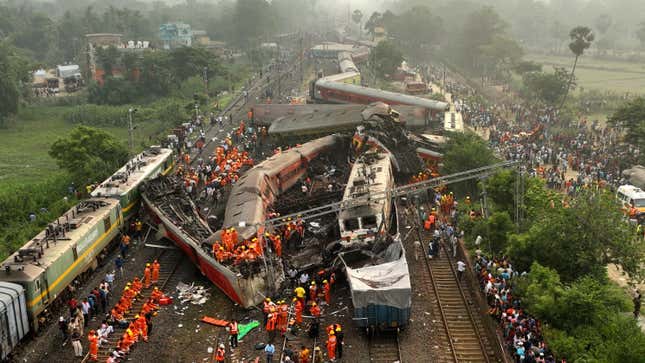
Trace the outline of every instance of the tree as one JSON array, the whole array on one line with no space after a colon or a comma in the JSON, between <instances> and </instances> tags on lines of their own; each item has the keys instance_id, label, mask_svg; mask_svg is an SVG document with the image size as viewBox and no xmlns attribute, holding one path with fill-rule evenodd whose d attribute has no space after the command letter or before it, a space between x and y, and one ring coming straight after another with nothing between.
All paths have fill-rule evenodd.
<instances>
[{"instance_id":1,"label":"tree","mask_svg":"<svg viewBox=\"0 0 645 363\"><path fill-rule=\"evenodd\" d=\"M396 70L403 60L403 52L390 41L380 41L377 45L370 53L370 62L379 76L380 77L391 76Z\"/></svg>"},{"instance_id":2,"label":"tree","mask_svg":"<svg viewBox=\"0 0 645 363\"><path fill-rule=\"evenodd\" d=\"M110 46L105 48L99 47L97 49L97 62L100 64L104 71L104 79L108 78L113 76L114 67L118 64L120 56L118 51L115 46Z\"/></svg>"},{"instance_id":3,"label":"tree","mask_svg":"<svg viewBox=\"0 0 645 363\"><path fill-rule=\"evenodd\" d=\"M401 43L405 45L411 50L418 50L420 46L435 45L439 42L444 31L442 19L432 13L428 7L424 6L416 6L398 16L394 15L390 22L388 33L395 37Z\"/></svg>"},{"instance_id":4,"label":"tree","mask_svg":"<svg viewBox=\"0 0 645 363\"><path fill-rule=\"evenodd\" d=\"M617 127L625 128L625 141L637 147L642 147L645 143L645 98L639 97L629 102L628 102L614 112L608 119L609 123ZM645 153L640 153L640 161L645 164Z\"/></svg>"},{"instance_id":5,"label":"tree","mask_svg":"<svg viewBox=\"0 0 645 363\"><path fill-rule=\"evenodd\" d=\"M375 11L366 22L364 26L364 28L370 36L374 39L374 34L375 28L382 25L382 14L376 11Z\"/></svg>"},{"instance_id":6,"label":"tree","mask_svg":"<svg viewBox=\"0 0 645 363\"><path fill-rule=\"evenodd\" d=\"M0 69L2 69L2 76L0 76L0 125L4 122L5 118L18 112L20 101L23 96L25 85L30 81L29 64L27 59L18 53L16 49L7 43L0 41Z\"/></svg>"},{"instance_id":7,"label":"tree","mask_svg":"<svg viewBox=\"0 0 645 363\"><path fill-rule=\"evenodd\" d=\"M603 280L597 280L587 277L582 278L569 284L563 283L555 270L541 265L536 262L531 265L530 272L516 281L514 292L520 298L525 309L533 316L541 320L546 340L555 354L576 362L625 362L640 361L645 354L645 336L640 330L634 319L623 315L629 307L624 298L624 290Z\"/></svg>"},{"instance_id":8,"label":"tree","mask_svg":"<svg viewBox=\"0 0 645 363\"><path fill-rule=\"evenodd\" d=\"M445 175L456 173L489 165L494 164L497 160L493 153L486 143L477 134L470 132L464 133L451 133L445 148L443 158L443 166L441 173ZM456 185L458 191L467 193L474 196L477 191L477 181L465 181L463 185Z\"/></svg>"},{"instance_id":9,"label":"tree","mask_svg":"<svg viewBox=\"0 0 645 363\"><path fill-rule=\"evenodd\" d=\"M60 138L53 143L49 151L49 155L56 160L59 167L67 170L74 180L79 185L93 182L97 180L103 180L128 161L128 154L126 148L116 138L102 130L84 126L79 126L72 130L67 138Z\"/></svg>"},{"instance_id":10,"label":"tree","mask_svg":"<svg viewBox=\"0 0 645 363\"><path fill-rule=\"evenodd\" d=\"M560 107L561 109L564 105L567 97L572 83L574 79L574 75L577 63L580 56L583 55L584 51L590 47L595 37L591 29L587 27L583 26L577 26L571 30L569 34L571 41L569 45L569 48L575 56L574 64L573 65L569 82L561 104Z\"/></svg>"},{"instance_id":11,"label":"tree","mask_svg":"<svg viewBox=\"0 0 645 363\"><path fill-rule=\"evenodd\" d=\"M640 264L645 254L645 242L636 238L632 227L625 223L621 211L617 208L615 199L611 193L603 191L593 192L589 191L580 195L573 200L570 207L566 208L559 205L544 208L526 233L511 236L509 243L508 253L515 265L522 269L527 269L533 261L556 270L564 281L573 281L584 276L590 276L602 279L606 277L606 265L612 263L619 265L637 282L643 275L643 268Z\"/></svg>"},{"instance_id":12,"label":"tree","mask_svg":"<svg viewBox=\"0 0 645 363\"><path fill-rule=\"evenodd\" d=\"M542 70L542 65L536 62L530 61L521 61L517 63L516 63L514 67L514 71L520 75L524 75L525 73L534 72L541 72Z\"/></svg>"},{"instance_id":13,"label":"tree","mask_svg":"<svg viewBox=\"0 0 645 363\"><path fill-rule=\"evenodd\" d=\"M568 72L563 67L554 67L554 73L536 72L531 72L525 73L522 77L524 88L524 92L528 97L525 98L536 98L549 105L556 105L557 102L562 99L567 90L570 79ZM576 85L575 78L571 84L571 89L574 89Z\"/></svg>"}]
</instances>

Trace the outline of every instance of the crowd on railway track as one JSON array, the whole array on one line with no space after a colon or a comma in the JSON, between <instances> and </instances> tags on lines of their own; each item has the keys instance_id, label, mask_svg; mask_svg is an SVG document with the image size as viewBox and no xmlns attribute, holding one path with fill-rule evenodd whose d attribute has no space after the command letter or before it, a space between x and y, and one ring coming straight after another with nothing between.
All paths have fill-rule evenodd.
<instances>
[{"instance_id":1,"label":"crowd on railway track","mask_svg":"<svg viewBox=\"0 0 645 363\"><path fill-rule=\"evenodd\" d=\"M474 263L474 272L478 279L481 288L485 295L489 309L488 313L497 321L505 339L504 343L516 362L555 363L556 359L543 338L540 321L526 313L521 305L521 301L513 295L513 279L521 275L513 267L510 261L504 257L498 258L494 257L490 258L478 253ZM567 362L562 359L558 362Z\"/></svg>"}]
</instances>

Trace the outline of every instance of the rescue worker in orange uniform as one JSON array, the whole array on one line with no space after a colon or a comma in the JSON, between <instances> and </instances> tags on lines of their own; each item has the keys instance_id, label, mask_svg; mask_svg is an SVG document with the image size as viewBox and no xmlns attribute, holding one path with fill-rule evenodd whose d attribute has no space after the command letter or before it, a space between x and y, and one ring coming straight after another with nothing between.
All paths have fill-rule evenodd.
<instances>
[{"instance_id":1,"label":"rescue worker in orange uniform","mask_svg":"<svg viewBox=\"0 0 645 363\"><path fill-rule=\"evenodd\" d=\"M89 347L90 360L93 361L98 361L98 337L95 332L94 330L91 330L88 335Z\"/></svg>"},{"instance_id":2,"label":"rescue worker in orange uniform","mask_svg":"<svg viewBox=\"0 0 645 363\"><path fill-rule=\"evenodd\" d=\"M139 335L142 337L144 342L147 342L148 340L147 327L147 323L144 316L142 315L136 315L135 318L135 326L138 331L139 331Z\"/></svg>"},{"instance_id":3,"label":"rescue worker in orange uniform","mask_svg":"<svg viewBox=\"0 0 645 363\"><path fill-rule=\"evenodd\" d=\"M268 320L268 315L270 314L271 310L271 305L273 304L270 298L268 297L264 300L263 304L263 308L262 308L264 319L263 324L266 325Z\"/></svg>"},{"instance_id":4,"label":"rescue worker in orange uniform","mask_svg":"<svg viewBox=\"0 0 645 363\"><path fill-rule=\"evenodd\" d=\"M151 295L151 299L156 303L159 303L159 300L163 297L163 293L157 288L159 287L155 287Z\"/></svg>"},{"instance_id":5,"label":"rescue worker in orange uniform","mask_svg":"<svg viewBox=\"0 0 645 363\"><path fill-rule=\"evenodd\" d=\"M333 330L329 331L329 335L326 346L327 348L328 358L333 361L335 360L336 350L337 339L336 338L335 333Z\"/></svg>"},{"instance_id":6,"label":"rescue worker in orange uniform","mask_svg":"<svg viewBox=\"0 0 645 363\"><path fill-rule=\"evenodd\" d=\"M277 323L277 313L270 313L268 316L267 322L265 327L268 334L269 341L273 341L275 337L275 331Z\"/></svg>"},{"instance_id":7,"label":"rescue worker in orange uniform","mask_svg":"<svg viewBox=\"0 0 645 363\"><path fill-rule=\"evenodd\" d=\"M330 298L331 300L330 293L330 285L328 281L324 279L323 284L323 290L325 301L329 306L330 302Z\"/></svg>"},{"instance_id":8,"label":"rescue worker in orange uniform","mask_svg":"<svg viewBox=\"0 0 645 363\"><path fill-rule=\"evenodd\" d=\"M311 315L316 318L320 317L321 313L320 307L314 302L311 307L310 310Z\"/></svg>"},{"instance_id":9,"label":"rescue worker in orange uniform","mask_svg":"<svg viewBox=\"0 0 645 363\"><path fill-rule=\"evenodd\" d=\"M315 301L316 301L318 292L317 287L315 281L312 281L309 288L309 296L310 300Z\"/></svg>"},{"instance_id":10,"label":"rescue worker in orange uniform","mask_svg":"<svg viewBox=\"0 0 645 363\"><path fill-rule=\"evenodd\" d=\"M295 312L296 318L296 323L300 325L302 322L302 314L304 309L304 305L301 301L294 297L293 300Z\"/></svg>"},{"instance_id":11,"label":"rescue worker in orange uniform","mask_svg":"<svg viewBox=\"0 0 645 363\"><path fill-rule=\"evenodd\" d=\"M152 283L157 285L159 278L160 265L156 259L155 259L152 265Z\"/></svg>"},{"instance_id":12,"label":"rescue worker in orange uniform","mask_svg":"<svg viewBox=\"0 0 645 363\"><path fill-rule=\"evenodd\" d=\"M275 252L278 257L281 257L282 251L282 244L281 239L279 235L275 235L277 236L273 236L272 240Z\"/></svg>"},{"instance_id":13,"label":"rescue worker in orange uniform","mask_svg":"<svg viewBox=\"0 0 645 363\"><path fill-rule=\"evenodd\" d=\"M310 351L305 347L307 346L302 345L301 348L301 350L299 354L299 363L309 363L309 359Z\"/></svg>"},{"instance_id":14,"label":"rescue worker in orange uniform","mask_svg":"<svg viewBox=\"0 0 645 363\"><path fill-rule=\"evenodd\" d=\"M237 348L238 344L238 337L239 331L238 324L237 320L233 319L229 324L230 344L232 349Z\"/></svg>"},{"instance_id":15,"label":"rescue worker in orange uniform","mask_svg":"<svg viewBox=\"0 0 645 363\"><path fill-rule=\"evenodd\" d=\"M281 300L278 306L277 319L277 328L283 336L287 331L288 315L289 306L286 304L284 300Z\"/></svg>"},{"instance_id":16,"label":"rescue worker in orange uniform","mask_svg":"<svg viewBox=\"0 0 645 363\"><path fill-rule=\"evenodd\" d=\"M145 268L144 271L144 286L146 289L150 287L151 279L151 272L150 263L147 263Z\"/></svg>"},{"instance_id":17,"label":"rescue worker in orange uniform","mask_svg":"<svg viewBox=\"0 0 645 363\"><path fill-rule=\"evenodd\" d=\"M226 358L225 355L225 348L224 344L220 344L215 354L215 361L218 362L224 362Z\"/></svg>"}]
</instances>

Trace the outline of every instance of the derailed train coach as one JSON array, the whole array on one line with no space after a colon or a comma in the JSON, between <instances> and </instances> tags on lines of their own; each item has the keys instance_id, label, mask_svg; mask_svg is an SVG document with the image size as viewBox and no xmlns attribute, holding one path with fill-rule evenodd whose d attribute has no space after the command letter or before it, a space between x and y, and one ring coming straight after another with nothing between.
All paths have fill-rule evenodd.
<instances>
[{"instance_id":1,"label":"derailed train coach","mask_svg":"<svg viewBox=\"0 0 645 363\"><path fill-rule=\"evenodd\" d=\"M353 268L347 265L345 269L350 288L352 301L354 308L354 321L357 326L371 330L393 330L405 328L409 322L411 307L411 296L412 292L407 259L399 236L396 236L383 255L384 263Z\"/></svg>"}]
</instances>

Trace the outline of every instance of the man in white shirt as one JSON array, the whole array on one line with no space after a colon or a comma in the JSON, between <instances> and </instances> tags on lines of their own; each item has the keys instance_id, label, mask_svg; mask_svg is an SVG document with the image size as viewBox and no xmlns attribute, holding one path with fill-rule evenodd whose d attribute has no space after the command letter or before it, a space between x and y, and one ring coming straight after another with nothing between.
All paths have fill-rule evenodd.
<instances>
[{"instance_id":1,"label":"man in white shirt","mask_svg":"<svg viewBox=\"0 0 645 363\"><path fill-rule=\"evenodd\" d=\"M461 281L463 274L466 268L466 264L462 261L460 259L457 263L457 269L458 279Z\"/></svg>"}]
</instances>

